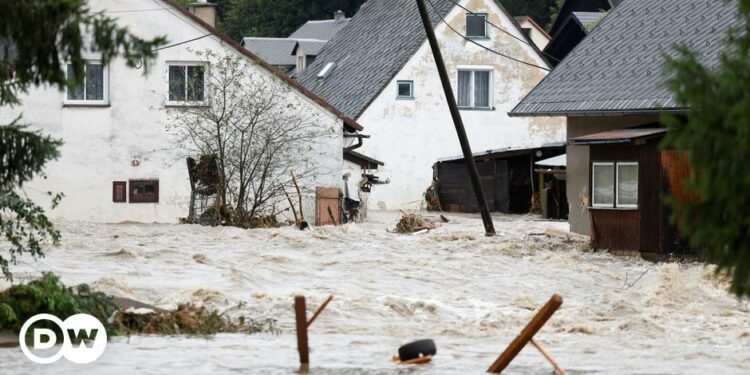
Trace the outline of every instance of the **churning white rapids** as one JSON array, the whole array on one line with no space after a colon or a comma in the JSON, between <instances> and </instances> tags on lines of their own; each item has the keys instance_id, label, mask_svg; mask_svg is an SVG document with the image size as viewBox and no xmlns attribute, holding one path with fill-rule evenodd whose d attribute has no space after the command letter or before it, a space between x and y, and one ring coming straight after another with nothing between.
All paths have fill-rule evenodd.
<instances>
[{"instance_id":1,"label":"churning white rapids","mask_svg":"<svg viewBox=\"0 0 750 375\"><path fill-rule=\"evenodd\" d=\"M552 293L563 295L564 304L536 337L570 374L750 374L750 305L727 294L728 282L714 276L713 269L694 263L654 263L588 250L583 244L537 235L550 227L566 229L567 223L544 221L535 216L495 216L497 237L484 238L481 220L475 215L449 215L451 222L423 235L402 235L386 233L398 221L398 212L373 212L369 223L301 231L291 228L248 230L190 225L57 223L64 236L61 245L47 249L47 256L37 262L29 261L16 267L16 282L24 282L49 269L60 275L67 286L88 283L98 290L167 308L186 302L206 304L236 317L275 318L282 334L222 334L210 337L133 336L111 338L103 357L91 365L75 365L64 360L48 366L34 365L16 348L0 348L0 374L219 374L293 374L298 368L292 297L301 293L308 297L308 314L331 293L335 299L310 328L312 374L482 374ZM390 362L399 345L421 338L434 338L439 351L431 364L406 368ZM528 346L509 367L509 374L550 374L552 368L534 348Z\"/></svg>"}]
</instances>

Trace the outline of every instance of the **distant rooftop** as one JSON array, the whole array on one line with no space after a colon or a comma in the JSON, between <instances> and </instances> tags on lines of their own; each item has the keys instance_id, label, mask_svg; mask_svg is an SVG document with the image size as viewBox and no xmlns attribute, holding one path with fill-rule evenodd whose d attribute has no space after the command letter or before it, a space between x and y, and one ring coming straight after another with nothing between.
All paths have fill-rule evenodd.
<instances>
[{"instance_id":1,"label":"distant rooftop","mask_svg":"<svg viewBox=\"0 0 750 375\"><path fill-rule=\"evenodd\" d=\"M297 40L285 38L271 38L247 37L242 40L242 46L258 56L268 63L275 66L292 66L296 65L296 58L292 52L297 44Z\"/></svg>"},{"instance_id":2,"label":"distant rooftop","mask_svg":"<svg viewBox=\"0 0 750 375\"><path fill-rule=\"evenodd\" d=\"M350 18L339 17L339 19L323 20L314 20L308 21L289 36L289 38L296 39L314 39L328 41L331 39L350 22Z\"/></svg>"}]
</instances>

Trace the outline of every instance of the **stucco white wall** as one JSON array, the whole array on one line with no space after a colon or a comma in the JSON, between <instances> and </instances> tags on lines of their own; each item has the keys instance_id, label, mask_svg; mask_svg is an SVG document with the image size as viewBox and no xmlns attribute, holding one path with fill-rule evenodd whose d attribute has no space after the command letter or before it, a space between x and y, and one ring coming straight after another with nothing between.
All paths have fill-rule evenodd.
<instances>
[{"instance_id":1,"label":"stucco white wall","mask_svg":"<svg viewBox=\"0 0 750 375\"><path fill-rule=\"evenodd\" d=\"M424 200L423 194L432 182L432 166L438 158L458 155L462 153L429 45L426 41L358 119L365 128L364 133L372 135L361 152L386 163L379 175L391 178L391 184L375 186L370 198L370 206L383 209L419 208ZM537 146L545 143L565 140L565 118L511 118L506 114L546 75L545 71L515 62L491 53L466 41L442 23L435 29L455 93L457 84L458 67L491 67L493 71L493 105L495 109L491 111L462 110L461 113L473 152L506 147ZM539 65L546 65L531 47L494 28L490 28L490 39L479 43L508 55ZM521 32L492 0L464 0L461 4L472 11L489 13L491 22L522 38ZM398 80L414 80L414 100L396 100ZM456 6L446 19L459 32L465 33L465 12Z\"/></svg>"},{"instance_id":2,"label":"stucco white wall","mask_svg":"<svg viewBox=\"0 0 750 375\"><path fill-rule=\"evenodd\" d=\"M53 88L34 89L22 97L23 104L17 108L0 107L0 121L5 124L23 112L23 121L64 142L59 159L46 165L46 179L38 178L24 187L25 192L44 207L48 207L49 199L45 192L61 192L66 195L58 208L49 212L50 217L95 222L177 222L179 218L187 216L190 188L184 152L167 130L168 116L165 104L168 84L168 62L182 61L187 62L201 61L192 51L211 49L225 53L239 53L213 35L190 43L160 51L148 77L143 75L143 69L132 69L125 66L122 60L113 61L108 68L110 107L63 108L63 93ZM208 31L160 1L141 0L89 0L93 11L102 10L141 37L167 36L170 44L206 35ZM306 183L311 190L316 186L339 187L342 168L342 121L296 90L289 90L288 99L301 103L303 115L310 115L321 128L331 129L332 135L303 150L317 167L319 173ZM112 182L140 178L160 179L160 200L158 204L112 203ZM313 216L314 203L312 194L306 196L305 215ZM141 162L137 168L130 165L135 157ZM259 67L261 74L271 74ZM277 84L286 85L277 79ZM151 10L160 7L164 10Z\"/></svg>"}]
</instances>

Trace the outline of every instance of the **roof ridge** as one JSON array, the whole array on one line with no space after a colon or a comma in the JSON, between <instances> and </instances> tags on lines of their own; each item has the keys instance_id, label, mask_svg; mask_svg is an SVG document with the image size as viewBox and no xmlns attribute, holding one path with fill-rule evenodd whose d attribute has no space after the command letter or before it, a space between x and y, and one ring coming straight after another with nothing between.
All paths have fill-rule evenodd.
<instances>
[{"instance_id":1,"label":"roof ridge","mask_svg":"<svg viewBox=\"0 0 750 375\"><path fill-rule=\"evenodd\" d=\"M280 79L291 87L299 92L344 121L345 124L356 130L363 130L363 128L357 121L350 117L327 101L289 77L279 71L226 35L187 10L173 0L160 0L170 6L218 38L224 43L251 60L270 73Z\"/></svg>"}]
</instances>

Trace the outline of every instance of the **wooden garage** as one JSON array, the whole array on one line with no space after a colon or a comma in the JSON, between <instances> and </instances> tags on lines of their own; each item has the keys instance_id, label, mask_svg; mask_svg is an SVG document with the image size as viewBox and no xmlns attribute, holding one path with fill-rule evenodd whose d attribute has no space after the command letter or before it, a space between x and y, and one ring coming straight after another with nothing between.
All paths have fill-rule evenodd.
<instances>
[{"instance_id":1,"label":"wooden garage","mask_svg":"<svg viewBox=\"0 0 750 375\"><path fill-rule=\"evenodd\" d=\"M589 196L588 209L591 221L591 239L593 247L621 252L670 254L675 253L691 253L687 242L670 223L671 210L664 204L663 199L666 195L682 195L682 183L689 174L686 154L673 150L662 150L659 146L666 132L665 128L637 128L616 130L573 138L570 143L575 146L588 146L590 155Z\"/></svg>"}]
</instances>

